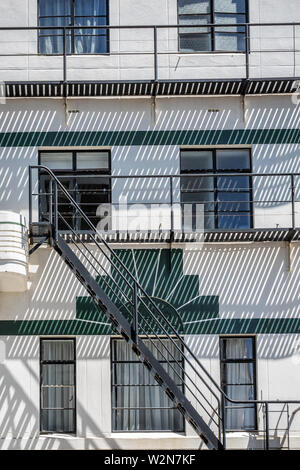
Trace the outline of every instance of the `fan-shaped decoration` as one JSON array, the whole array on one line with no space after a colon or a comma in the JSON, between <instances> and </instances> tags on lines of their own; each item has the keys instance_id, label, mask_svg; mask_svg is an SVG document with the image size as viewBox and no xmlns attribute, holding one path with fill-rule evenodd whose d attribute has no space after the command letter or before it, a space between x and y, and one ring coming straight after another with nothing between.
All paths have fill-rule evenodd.
<instances>
[{"instance_id":1,"label":"fan-shaped decoration","mask_svg":"<svg viewBox=\"0 0 300 470\"><path fill-rule=\"evenodd\" d=\"M135 277L156 305L161 310L178 333L197 334L200 323L219 317L219 305L218 296L204 296L199 293L199 275L184 275L183 270L183 253L181 249L170 250L164 249L118 249L115 251L127 268ZM129 301L120 302L120 291L131 298L130 290L126 282L116 270L112 268L111 275L116 282L112 282L107 276L98 277L97 281L111 299L119 308L128 319L131 315L131 306ZM76 319L103 323L103 334L113 334L111 326L104 314L99 313L90 297L77 297L76 308ZM150 320L146 313L146 308L142 305L138 305L141 316L140 320L143 328L147 329L147 324ZM157 334L163 334L163 331L156 331Z\"/></svg>"}]
</instances>

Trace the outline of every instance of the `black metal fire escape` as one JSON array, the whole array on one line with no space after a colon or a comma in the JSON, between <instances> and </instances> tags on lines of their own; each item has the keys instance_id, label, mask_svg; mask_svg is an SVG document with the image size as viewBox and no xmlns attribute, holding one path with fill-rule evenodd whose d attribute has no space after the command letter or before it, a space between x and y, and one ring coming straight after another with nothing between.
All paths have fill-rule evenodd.
<instances>
[{"instance_id":1,"label":"black metal fire escape","mask_svg":"<svg viewBox=\"0 0 300 470\"><path fill-rule=\"evenodd\" d=\"M40 242L32 249L31 253L48 238L51 245L70 268L92 298L99 313L103 313L108 317L117 333L124 337L140 360L147 368L175 406L196 431L209 449L223 449L225 445L224 419L218 386L209 375L173 325L133 276L115 253L97 231L88 218L62 184L49 169L42 167L49 174L53 190L49 193L50 203L49 223L32 223L30 229L31 239L40 238ZM95 252L72 227L59 210L58 193L63 194L76 213L76 217L81 217L91 230L89 242L95 245ZM146 345L145 338L156 348L156 341L159 345L159 353L172 370L172 378ZM107 294L95 279L103 275L109 284L111 295ZM62 228L70 230L73 237L73 243L69 244L63 239ZM122 285L109 273L116 269L122 280ZM161 337L170 339L171 349ZM184 390L178 383L184 383ZM30 212L33 205L30 201ZM184 360L185 367L181 366Z\"/></svg>"}]
</instances>

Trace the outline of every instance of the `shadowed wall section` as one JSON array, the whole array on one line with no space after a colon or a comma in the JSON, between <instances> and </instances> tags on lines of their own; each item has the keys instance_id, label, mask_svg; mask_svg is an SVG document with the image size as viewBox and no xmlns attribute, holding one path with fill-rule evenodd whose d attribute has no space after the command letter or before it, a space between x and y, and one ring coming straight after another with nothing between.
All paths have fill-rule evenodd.
<instances>
[{"instance_id":1,"label":"shadowed wall section","mask_svg":"<svg viewBox=\"0 0 300 470\"><path fill-rule=\"evenodd\" d=\"M136 278L147 293L166 316L179 333L197 333L198 320L217 319L219 312L219 302L217 296L201 296L199 288L199 275L185 275L183 269L183 253L181 249L170 250L164 249L147 249L141 250L127 249L115 251L128 269ZM99 313L96 309L90 297L76 297L76 319L100 322L104 328L106 316ZM106 293L122 311L122 307L113 290L113 285L106 276L97 278L100 285ZM119 287L129 296L128 287L118 272L114 270L110 273ZM113 334L111 327L107 324L106 334Z\"/></svg>"}]
</instances>

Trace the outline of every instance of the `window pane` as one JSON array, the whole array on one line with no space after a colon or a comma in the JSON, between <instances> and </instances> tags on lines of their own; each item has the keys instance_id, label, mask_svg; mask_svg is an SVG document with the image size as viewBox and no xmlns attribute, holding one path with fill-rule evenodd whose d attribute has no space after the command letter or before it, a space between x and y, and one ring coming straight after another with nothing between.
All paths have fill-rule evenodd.
<instances>
[{"instance_id":1,"label":"window pane","mask_svg":"<svg viewBox=\"0 0 300 470\"><path fill-rule=\"evenodd\" d=\"M215 23L221 24L225 26L219 27L215 27L215 31L218 32L238 32L246 34L245 33L245 27L243 26L233 26L225 27L226 24L234 24L245 23L246 19L245 15L228 15L216 14L214 18L215 18Z\"/></svg>"},{"instance_id":2,"label":"window pane","mask_svg":"<svg viewBox=\"0 0 300 470\"><path fill-rule=\"evenodd\" d=\"M222 359L254 359L254 342L252 338L229 338L227 339L222 339Z\"/></svg>"},{"instance_id":3,"label":"window pane","mask_svg":"<svg viewBox=\"0 0 300 470\"><path fill-rule=\"evenodd\" d=\"M251 227L251 222L250 215L249 213L227 212L229 213L223 212L219 212L218 215L218 228L223 229L246 229Z\"/></svg>"},{"instance_id":4,"label":"window pane","mask_svg":"<svg viewBox=\"0 0 300 470\"><path fill-rule=\"evenodd\" d=\"M182 196L182 203L194 203L203 204L204 206L204 210L205 212L210 211L214 211L215 207L214 197L214 193L208 192L202 192L200 193L183 193Z\"/></svg>"},{"instance_id":5,"label":"window pane","mask_svg":"<svg viewBox=\"0 0 300 470\"><path fill-rule=\"evenodd\" d=\"M63 361L74 360L74 344L73 340L43 340L42 343L42 361Z\"/></svg>"},{"instance_id":6,"label":"window pane","mask_svg":"<svg viewBox=\"0 0 300 470\"><path fill-rule=\"evenodd\" d=\"M178 410L161 410L149 409L147 410L113 410L113 423L114 431L160 431L171 430L175 432L182 432L183 429L182 424L182 417Z\"/></svg>"},{"instance_id":7,"label":"window pane","mask_svg":"<svg viewBox=\"0 0 300 470\"><path fill-rule=\"evenodd\" d=\"M77 162L77 169L87 169L108 170L109 168L109 153L107 152L81 152L76 154Z\"/></svg>"},{"instance_id":8,"label":"window pane","mask_svg":"<svg viewBox=\"0 0 300 470\"><path fill-rule=\"evenodd\" d=\"M246 0L214 0L215 10L215 12L240 13L245 13L246 9Z\"/></svg>"},{"instance_id":9,"label":"window pane","mask_svg":"<svg viewBox=\"0 0 300 470\"><path fill-rule=\"evenodd\" d=\"M42 409L60 409L62 408L67 409L71 409L75 407L75 398L74 387L48 387L42 387Z\"/></svg>"},{"instance_id":10,"label":"window pane","mask_svg":"<svg viewBox=\"0 0 300 470\"><path fill-rule=\"evenodd\" d=\"M214 190L214 178L212 177L198 176L200 177L182 177L181 180L181 190L184 191L193 192L197 192L200 190Z\"/></svg>"},{"instance_id":11,"label":"window pane","mask_svg":"<svg viewBox=\"0 0 300 470\"><path fill-rule=\"evenodd\" d=\"M180 18L180 24L185 25L205 25L210 23L210 17L208 16L187 15ZM192 35L196 33L210 33L210 28L206 27L198 27L194 27L180 28L179 33L180 31L180 34L186 33L187 34Z\"/></svg>"},{"instance_id":12,"label":"window pane","mask_svg":"<svg viewBox=\"0 0 300 470\"><path fill-rule=\"evenodd\" d=\"M210 0L178 0L178 7L179 13L180 15L185 14L197 14L202 13L200 14L210 13Z\"/></svg>"},{"instance_id":13,"label":"window pane","mask_svg":"<svg viewBox=\"0 0 300 470\"><path fill-rule=\"evenodd\" d=\"M212 155L213 155L211 151L181 151L181 170L184 174L184 172L193 172L207 170L213 170L213 159Z\"/></svg>"},{"instance_id":14,"label":"window pane","mask_svg":"<svg viewBox=\"0 0 300 470\"><path fill-rule=\"evenodd\" d=\"M250 187L250 184L249 177L245 176L219 176L217 179L217 184L218 190L227 191L248 191Z\"/></svg>"},{"instance_id":15,"label":"window pane","mask_svg":"<svg viewBox=\"0 0 300 470\"><path fill-rule=\"evenodd\" d=\"M249 387L244 387L245 384L254 384L254 369L252 363L226 363L222 365L224 366L223 374L223 378L225 385L230 384L227 386L227 390L232 390L235 388L230 386L232 385L236 386L237 385L242 387L237 393L241 394L246 393L242 390ZM240 399L247 399L247 394Z\"/></svg>"},{"instance_id":16,"label":"window pane","mask_svg":"<svg viewBox=\"0 0 300 470\"><path fill-rule=\"evenodd\" d=\"M102 16L107 14L106 9L106 0L75 0L74 5L75 16L91 16L89 17L98 16Z\"/></svg>"},{"instance_id":17,"label":"window pane","mask_svg":"<svg viewBox=\"0 0 300 470\"><path fill-rule=\"evenodd\" d=\"M189 35L185 34L180 36L180 50L184 52L193 52L210 51L212 50L211 39L211 35L209 34L205 35L207 34Z\"/></svg>"},{"instance_id":18,"label":"window pane","mask_svg":"<svg viewBox=\"0 0 300 470\"><path fill-rule=\"evenodd\" d=\"M70 15L71 13L71 1L69 0L39 0L39 15L42 16L57 16Z\"/></svg>"},{"instance_id":19,"label":"window pane","mask_svg":"<svg viewBox=\"0 0 300 470\"><path fill-rule=\"evenodd\" d=\"M42 385L74 385L75 369L74 364L42 364Z\"/></svg>"},{"instance_id":20,"label":"window pane","mask_svg":"<svg viewBox=\"0 0 300 470\"><path fill-rule=\"evenodd\" d=\"M226 410L226 430L255 430L255 409L254 405L242 408L240 404L240 408L236 409L230 409L232 408ZM229 402L228 405L233 406Z\"/></svg>"},{"instance_id":21,"label":"window pane","mask_svg":"<svg viewBox=\"0 0 300 470\"><path fill-rule=\"evenodd\" d=\"M228 33L225 32L221 33L215 33L215 49L218 51L244 51L245 49L245 38L243 34L235 33Z\"/></svg>"},{"instance_id":22,"label":"window pane","mask_svg":"<svg viewBox=\"0 0 300 470\"><path fill-rule=\"evenodd\" d=\"M250 156L248 150L230 149L232 150L217 150L216 156L217 160L217 169L220 170L250 170Z\"/></svg>"},{"instance_id":23,"label":"window pane","mask_svg":"<svg viewBox=\"0 0 300 470\"><path fill-rule=\"evenodd\" d=\"M65 16L63 17L50 17L40 18L40 26L47 26L51 27L58 26L66 26L70 24L71 22L71 16ZM62 29L58 29L52 28L53 29L40 30L40 35L43 36L54 35L58 35L63 36L63 31Z\"/></svg>"},{"instance_id":24,"label":"window pane","mask_svg":"<svg viewBox=\"0 0 300 470\"><path fill-rule=\"evenodd\" d=\"M80 206L80 207L93 224L96 225L99 219L96 215L99 204L107 204L111 200L110 185L109 179L97 177L85 177L83 176L76 178L76 201ZM78 220L77 227L81 230L92 230L77 211L76 215Z\"/></svg>"},{"instance_id":25,"label":"window pane","mask_svg":"<svg viewBox=\"0 0 300 470\"><path fill-rule=\"evenodd\" d=\"M72 170L73 165L72 160L72 153L63 152L61 153L48 153L42 152L40 156L41 165L45 166L51 169L58 170L68 170L68 169Z\"/></svg>"},{"instance_id":26,"label":"window pane","mask_svg":"<svg viewBox=\"0 0 300 470\"><path fill-rule=\"evenodd\" d=\"M249 193L236 193L230 192L226 193L220 192L218 194L218 210L221 211L250 211L250 204L249 202L250 198Z\"/></svg>"},{"instance_id":27,"label":"window pane","mask_svg":"<svg viewBox=\"0 0 300 470\"><path fill-rule=\"evenodd\" d=\"M75 432L75 421L74 410L41 410L41 431L44 432L72 433Z\"/></svg>"},{"instance_id":28,"label":"window pane","mask_svg":"<svg viewBox=\"0 0 300 470\"><path fill-rule=\"evenodd\" d=\"M75 53L80 54L102 54L106 53L108 49L107 46L107 36L98 36L94 35L93 37L83 34L75 37ZM98 30L100 35L100 31L104 30ZM92 32L89 33L92 34Z\"/></svg>"}]
</instances>

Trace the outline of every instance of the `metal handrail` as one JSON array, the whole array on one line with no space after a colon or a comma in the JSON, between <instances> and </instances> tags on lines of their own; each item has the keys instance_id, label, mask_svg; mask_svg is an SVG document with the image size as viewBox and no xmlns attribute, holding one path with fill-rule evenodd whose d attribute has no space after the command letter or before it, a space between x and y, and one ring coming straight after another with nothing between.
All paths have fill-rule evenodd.
<instances>
[{"instance_id":1,"label":"metal handrail","mask_svg":"<svg viewBox=\"0 0 300 470\"><path fill-rule=\"evenodd\" d=\"M77 174L65 172L59 175L60 180L68 179L73 180L84 178L90 179L109 180L111 184L115 181L125 180L138 182L142 180L148 181L155 180L161 182L161 191L168 191L163 201L152 202L139 200L139 203L146 207L160 206L168 203L170 211L170 228L161 231L173 233L179 229L174 227L174 219L173 215L174 209L179 205L186 204L179 201L174 202L174 192L178 192L179 188L174 186L180 181L184 181L187 178L193 180L219 177L217 178L244 177L250 178L258 184L242 188L219 188L219 191L228 193L236 193L246 191L249 193L249 199L243 203L260 205L263 204L287 204L291 206L289 213L284 214L291 218L286 230L292 230L296 229L296 203L300 201L296 196L296 192L300 189L300 184L297 179L300 175L300 173L290 173L286 172L280 173L259 173L239 171L229 172L222 171L213 173L195 172L182 173L177 175L166 174L162 175L157 174L153 175L111 175L99 174L91 172L78 171ZM281 179L280 188L288 194L283 197L278 195L274 199L265 195L268 188L262 188L262 179L266 178ZM144 188L136 187L124 187L121 191L138 191L143 193L157 190L158 188L149 187L145 184ZM181 188L183 192L192 194L198 192L213 193L214 189L193 188L189 189L187 185L187 188ZM225 210L218 213L224 217L239 217L236 214L244 211L234 210ZM111 202L103 203L111 206L115 205L129 207L137 203L130 201L128 202ZM208 203L215 208L223 201L213 200L202 200L201 204ZM75 188L68 190L68 194L77 193L88 193L94 190L79 190ZM264 197L254 197L255 190L264 190ZM245 211L245 215L254 216L254 211L252 209ZM224 204L237 203L240 201L230 200L225 200ZM40 192L37 194L33 193L34 196L47 196L46 192ZM102 193L112 194L112 188L106 190ZM195 206L198 202L189 202L188 204ZM214 228L213 231L224 230ZM273 185L270 189L274 192ZM165 181L168 181L168 185L165 185ZM278 227L273 227L275 231ZM199 214L203 214L200 210ZM272 230L272 227L267 228Z\"/></svg>"},{"instance_id":2,"label":"metal handrail","mask_svg":"<svg viewBox=\"0 0 300 470\"><path fill-rule=\"evenodd\" d=\"M159 72L158 56L162 54L187 54L182 51L168 51L163 53L158 50L158 38L157 34L159 30L168 29L173 29L206 28L244 28L244 31L236 34L245 34L245 48L240 51L228 51L229 54L234 52L244 54L246 58L245 65L246 72L245 75L248 80L250 76L250 62L249 58L251 53L256 52L291 52L295 53L300 51L296 46L296 27L300 26L300 22L278 22L272 23L266 22L256 23L245 22L243 23L230 23L226 24L214 23L209 23L204 25L190 24L166 24L157 25L153 24L147 25L101 25L87 26L83 25L59 26L55 25L51 26L17 26L13 27L5 26L0 26L0 31L40 31L55 30L60 31L63 38L63 52L52 54L55 56L59 55L63 56L63 83L67 84L67 56L74 54L67 51L67 33L76 30L104 30L108 32L115 30L142 30L140 29L152 30L153 34L153 51L145 52L141 52L144 54L149 54L153 55L154 61L153 65L154 75L154 80L157 81ZM275 27L274 26L293 27L293 47L288 49L269 49L255 50L251 48L251 28L256 27ZM28 52L23 54L13 54L23 56L40 55L38 52L37 54ZM212 53L227 53L227 51L206 51ZM139 54L139 52L125 52L125 54ZM103 52L103 54L115 54L110 52ZM8 56L10 55L1 53L0 56ZM123 55L119 50L116 54ZM191 53L198 53L196 51Z\"/></svg>"},{"instance_id":3,"label":"metal handrail","mask_svg":"<svg viewBox=\"0 0 300 470\"><path fill-rule=\"evenodd\" d=\"M225 401L233 404L248 405L256 405L260 404L264 406L266 418L265 430L266 434L266 448L269 449L269 405L274 404L282 404L286 405L295 404L300 404L300 400L235 400L229 397L204 367L173 326L131 273L121 259L112 249L100 233L94 226L78 204L73 199L53 172L48 167L41 165L29 166L29 203L30 225L32 222L32 169L45 170L51 177L54 182L56 187L55 194L56 192L54 214L55 230L58 230L57 219L58 215L57 202L57 188L58 186L70 202L80 214L88 225L108 251L122 268L133 282L133 288L135 292L139 291L144 295L141 298L138 294L139 299L153 318L164 331L175 347L196 373L203 383L216 399L218 404L219 431L223 438L225 444ZM181 345L193 359L200 368L212 385L208 384L196 368L179 346L174 342L173 337L175 337ZM120 275L125 279L125 277L113 261L105 252L99 244L96 238L92 236L93 240L96 245L117 270ZM172 332L170 336L168 331L145 303L143 299L144 296L150 304ZM297 176L300 174L290 174L288 172L285 176ZM264 174L261 176L274 176L274 174ZM260 176L257 174L248 174L252 176ZM242 174L237 172L236 177ZM217 393L220 395L221 399L218 397ZM211 388L215 387L216 391ZM101 268L101 264L97 261ZM197 402L202 406L201 402ZM195 175L199 177L199 174Z\"/></svg>"}]
</instances>

